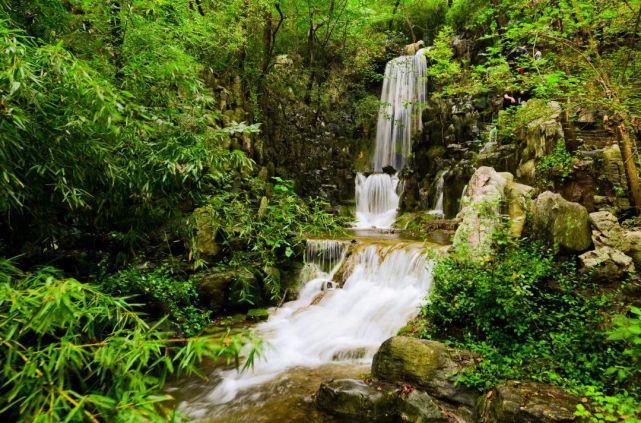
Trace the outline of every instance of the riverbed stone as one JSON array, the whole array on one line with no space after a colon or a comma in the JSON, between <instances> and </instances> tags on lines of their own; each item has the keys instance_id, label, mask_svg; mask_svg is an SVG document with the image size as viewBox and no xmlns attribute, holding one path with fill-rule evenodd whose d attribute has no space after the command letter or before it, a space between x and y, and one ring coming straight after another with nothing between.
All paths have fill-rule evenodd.
<instances>
[{"instance_id":1,"label":"riverbed stone","mask_svg":"<svg viewBox=\"0 0 641 423\"><path fill-rule=\"evenodd\" d=\"M439 342L400 336L395 336L384 342L375 355L372 364L372 375L381 380L392 382L401 382L416 386L430 395L451 402L469 405L473 405L478 396L477 392L456 384L457 379L461 373L475 365L477 358L474 354L468 351L451 348Z\"/></svg>"},{"instance_id":2,"label":"riverbed stone","mask_svg":"<svg viewBox=\"0 0 641 423\"><path fill-rule=\"evenodd\" d=\"M558 387L547 384L532 382L509 381L492 389L480 398L477 410L477 422L483 423L567 423L580 421L574 414L576 405L580 402L579 398L570 394Z\"/></svg>"},{"instance_id":3,"label":"riverbed stone","mask_svg":"<svg viewBox=\"0 0 641 423\"><path fill-rule=\"evenodd\" d=\"M585 207L577 203L567 201L559 194L546 191L538 196L533 205L532 210L533 230L535 236L551 243L557 251L580 252L588 250L592 244L591 233L588 213Z\"/></svg>"},{"instance_id":4,"label":"riverbed stone","mask_svg":"<svg viewBox=\"0 0 641 423\"><path fill-rule=\"evenodd\" d=\"M446 414L445 414L436 400L428 394L421 391L415 390L406 395L400 396L398 402L398 412L400 420L404 422L419 423L447 423L449 420Z\"/></svg>"},{"instance_id":5,"label":"riverbed stone","mask_svg":"<svg viewBox=\"0 0 641 423\"><path fill-rule=\"evenodd\" d=\"M383 385L371 385L363 381L354 379L340 379L322 383L316 398L317 407L333 415L358 421L387 422L396 421L397 412L396 408L397 402L397 395L393 388Z\"/></svg>"}]
</instances>

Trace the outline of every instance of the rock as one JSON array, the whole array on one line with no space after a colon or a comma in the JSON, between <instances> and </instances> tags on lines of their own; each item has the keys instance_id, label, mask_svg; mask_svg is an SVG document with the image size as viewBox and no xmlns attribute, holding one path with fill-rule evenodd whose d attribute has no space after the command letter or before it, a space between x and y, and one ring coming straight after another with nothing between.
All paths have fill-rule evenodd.
<instances>
[{"instance_id":1,"label":"rock","mask_svg":"<svg viewBox=\"0 0 641 423\"><path fill-rule=\"evenodd\" d=\"M398 412L400 420L404 422L421 423L436 423L441 422L445 423L449 422L448 416L444 414L439 404L431 396L424 392L414 390L406 396L399 397L398 404Z\"/></svg>"},{"instance_id":2,"label":"rock","mask_svg":"<svg viewBox=\"0 0 641 423\"><path fill-rule=\"evenodd\" d=\"M581 272L590 275L594 280L604 282L610 282L619 280L628 273L633 272L635 268L632 258L628 256L621 251L608 246L601 246L594 250L585 253L579 256Z\"/></svg>"},{"instance_id":3,"label":"rock","mask_svg":"<svg viewBox=\"0 0 641 423\"><path fill-rule=\"evenodd\" d=\"M641 267L641 231L632 231L625 234L626 242L628 246L628 250L625 252L632 257L636 265L637 266Z\"/></svg>"},{"instance_id":4,"label":"rock","mask_svg":"<svg viewBox=\"0 0 641 423\"><path fill-rule=\"evenodd\" d=\"M561 423L580 421L574 414L576 405L580 402L579 398L569 394L560 388L552 385L533 382L508 381L504 384L498 386L491 390L479 400L477 411L477 422L484 423Z\"/></svg>"},{"instance_id":5,"label":"rock","mask_svg":"<svg viewBox=\"0 0 641 423\"><path fill-rule=\"evenodd\" d=\"M625 172L625 167L620 149L617 143L604 148L602 152L602 159L603 163L601 168L602 178L611 184L613 192L616 197L627 197L627 178Z\"/></svg>"},{"instance_id":6,"label":"rock","mask_svg":"<svg viewBox=\"0 0 641 423\"><path fill-rule=\"evenodd\" d=\"M590 213L589 218L593 227L592 234L592 239L596 248L606 246L623 251L627 251L630 249L630 245L623 229L619 224L617 218L611 213L607 211L600 211L598 212Z\"/></svg>"},{"instance_id":7,"label":"rock","mask_svg":"<svg viewBox=\"0 0 641 423\"><path fill-rule=\"evenodd\" d=\"M545 111L544 116L534 120L527 125L521 138L525 140L525 144L522 149L519 167L516 174L522 180L527 183L532 184L536 184L536 161L545 156L551 153L559 140L563 139L563 131L560 119L561 108L557 102L550 102L544 105L537 101L528 101L523 108L534 108L539 107Z\"/></svg>"},{"instance_id":8,"label":"rock","mask_svg":"<svg viewBox=\"0 0 641 423\"><path fill-rule=\"evenodd\" d=\"M382 168L383 173L385 173L392 176L396 174L397 173L396 169L392 166L389 166L389 165Z\"/></svg>"},{"instance_id":9,"label":"rock","mask_svg":"<svg viewBox=\"0 0 641 423\"><path fill-rule=\"evenodd\" d=\"M280 67L288 67L293 65L294 63L292 59L286 54L280 54L282 55L277 55L274 62L275 67L279 68Z\"/></svg>"},{"instance_id":10,"label":"rock","mask_svg":"<svg viewBox=\"0 0 641 423\"><path fill-rule=\"evenodd\" d=\"M372 364L372 373L374 377L386 381L407 383L419 387L432 396L452 402L468 405L473 405L479 394L474 391L455 384L458 375L475 364L476 356L467 351L450 348L439 342L400 336L395 336L384 342L375 355Z\"/></svg>"},{"instance_id":11,"label":"rock","mask_svg":"<svg viewBox=\"0 0 641 423\"><path fill-rule=\"evenodd\" d=\"M268 211L269 205L269 201L267 197L266 196L262 196L260 202L258 211L257 216L259 220L263 220L266 216Z\"/></svg>"},{"instance_id":12,"label":"rock","mask_svg":"<svg viewBox=\"0 0 641 423\"><path fill-rule=\"evenodd\" d=\"M322 383L316 398L317 406L323 410L337 416L353 419L357 421L391 422L396 420L396 404L397 396L393 390L386 387L378 387L369 385L363 381L352 379L340 379Z\"/></svg>"},{"instance_id":13,"label":"rock","mask_svg":"<svg viewBox=\"0 0 641 423\"><path fill-rule=\"evenodd\" d=\"M195 245L195 250L200 254L205 256L214 257L220 252L220 246L216 243L215 238L218 230L218 226L213 220L212 215L206 206L201 208L195 209L192 215L196 230Z\"/></svg>"},{"instance_id":14,"label":"rock","mask_svg":"<svg viewBox=\"0 0 641 423\"><path fill-rule=\"evenodd\" d=\"M228 288L235 278L235 272L231 271L225 271L223 272L209 272L195 275L194 279L201 301L207 305L209 309L216 313L221 312L224 308L227 297Z\"/></svg>"},{"instance_id":15,"label":"rock","mask_svg":"<svg viewBox=\"0 0 641 423\"><path fill-rule=\"evenodd\" d=\"M417 42L410 44L404 46L404 53L407 55L413 55L417 53L419 49L421 49L424 45L424 41L422 40L417 41Z\"/></svg>"},{"instance_id":16,"label":"rock","mask_svg":"<svg viewBox=\"0 0 641 423\"><path fill-rule=\"evenodd\" d=\"M254 322L267 320L269 317L269 312L265 309L250 309L247 313L247 319Z\"/></svg>"},{"instance_id":17,"label":"rock","mask_svg":"<svg viewBox=\"0 0 641 423\"><path fill-rule=\"evenodd\" d=\"M534 203L532 208L533 230L535 236L554 244L555 249L564 251L577 252L586 251L592 244L590 227L587 210L582 205L565 200L561 195L546 191L538 196Z\"/></svg>"},{"instance_id":18,"label":"rock","mask_svg":"<svg viewBox=\"0 0 641 423\"><path fill-rule=\"evenodd\" d=\"M510 219L510 235L515 238L519 238L522 234L525 227L527 212L531 207L531 194L534 189L533 187L527 185L516 183L511 183L508 187L507 191L508 203L508 211Z\"/></svg>"},{"instance_id":19,"label":"rock","mask_svg":"<svg viewBox=\"0 0 641 423\"><path fill-rule=\"evenodd\" d=\"M455 249L468 246L474 251L479 258L491 252L492 235L501 223L500 214L500 204L505 199L506 189L512 177L509 173L498 173L493 168L485 167L479 167L471 178L465 192L466 202L458 216L462 220L454 236L453 245Z\"/></svg>"},{"instance_id":20,"label":"rock","mask_svg":"<svg viewBox=\"0 0 641 423\"><path fill-rule=\"evenodd\" d=\"M629 304L636 307L641 307L641 278L637 277L630 281L623 286L621 292L621 301L626 304Z\"/></svg>"}]
</instances>

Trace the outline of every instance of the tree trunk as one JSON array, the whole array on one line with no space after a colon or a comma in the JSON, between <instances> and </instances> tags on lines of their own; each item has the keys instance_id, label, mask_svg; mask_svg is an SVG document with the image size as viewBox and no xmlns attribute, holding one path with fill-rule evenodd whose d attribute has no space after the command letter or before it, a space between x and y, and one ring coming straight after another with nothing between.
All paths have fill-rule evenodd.
<instances>
[{"instance_id":1,"label":"tree trunk","mask_svg":"<svg viewBox=\"0 0 641 423\"><path fill-rule=\"evenodd\" d=\"M623 122L617 126L617 131L618 139L627 178L630 196L637 214L641 213L641 184L639 179L639 175L634 158L633 147L631 138Z\"/></svg>"}]
</instances>

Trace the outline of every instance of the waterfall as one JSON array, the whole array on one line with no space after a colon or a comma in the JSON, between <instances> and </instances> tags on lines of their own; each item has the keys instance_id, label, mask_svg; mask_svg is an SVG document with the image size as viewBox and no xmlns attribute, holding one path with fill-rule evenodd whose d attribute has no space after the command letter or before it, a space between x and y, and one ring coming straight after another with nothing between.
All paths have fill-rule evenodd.
<instances>
[{"instance_id":1,"label":"waterfall","mask_svg":"<svg viewBox=\"0 0 641 423\"><path fill-rule=\"evenodd\" d=\"M390 228L393 224L395 220L399 203L399 197L400 193L398 192L399 178L395 175L391 176L383 173L379 174L373 174L367 177L359 173L356 177L356 211L357 223L356 227L361 228Z\"/></svg>"},{"instance_id":2,"label":"waterfall","mask_svg":"<svg viewBox=\"0 0 641 423\"><path fill-rule=\"evenodd\" d=\"M411 151L412 136L423 127L421 113L427 98L426 85L427 61L424 48L412 56L402 56L394 59L387 63L381 97L381 106L378 117L373 168L376 173L368 177L358 174L356 178L357 227L362 228L374 227L379 228L390 228L395 221L399 200L399 180L397 176L391 176L379 173L386 167L391 165L398 173L402 170Z\"/></svg>"},{"instance_id":3,"label":"waterfall","mask_svg":"<svg viewBox=\"0 0 641 423\"><path fill-rule=\"evenodd\" d=\"M465 201L466 194L468 186L468 184L466 184L463 189L461 194L459 203L459 207L458 211L460 212L463 208Z\"/></svg>"},{"instance_id":4,"label":"waterfall","mask_svg":"<svg viewBox=\"0 0 641 423\"><path fill-rule=\"evenodd\" d=\"M321 239L308 239L306 243L305 262L307 264L312 264L318 267L321 271L329 273L337 264L341 262L345 253L349 243L348 241Z\"/></svg>"},{"instance_id":5,"label":"waterfall","mask_svg":"<svg viewBox=\"0 0 641 423\"><path fill-rule=\"evenodd\" d=\"M305 283L297 299L272 312L268 320L257 327L257 334L270 343L261 357L256 360L254 368L241 372L234 370L222 371L216 375L221 381L213 390L181 404L180 409L196 419L210 412L213 405L229 402L250 388L273 379L285 371L297 367L316 367L330 362L347 363L369 363L377 349L383 341L392 336L416 314L432 284L431 262L425 257L423 244L407 242L391 246L384 243L357 246L355 252L328 273L321 273ZM342 265L346 267L344 272L349 272L342 289L322 289Z\"/></svg>"},{"instance_id":6,"label":"waterfall","mask_svg":"<svg viewBox=\"0 0 641 423\"><path fill-rule=\"evenodd\" d=\"M402 56L394 59L387 63L381 97L381 106L378 117L374 163L374 171L381 172L385 166L391 166L399 172L404 166L411 151L411 143L413 135L422 127L422 110L426 101L426 78L427 60L425 54L425 49L421 49L413 56Z\"/></svg>"},{"instance_id":7,"label":"waterfall","mask_svg":"<svg viewBox=\"0 0 641 423\"><path fill-rule=\"evenodd\" d=\"M435 196L436 200L433 209L428 213L442 218L444 217L444 183L446 171L442 171L436 185Z\"/></svg>"}]
</instances>

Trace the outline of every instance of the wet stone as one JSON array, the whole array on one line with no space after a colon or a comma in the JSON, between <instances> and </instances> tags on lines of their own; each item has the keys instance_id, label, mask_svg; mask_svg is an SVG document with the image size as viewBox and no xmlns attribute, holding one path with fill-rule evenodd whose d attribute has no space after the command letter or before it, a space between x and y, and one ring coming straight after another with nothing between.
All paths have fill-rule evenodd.
<instances>
[{"instance_id":1,"label":"wet stone","mask_svg":"<svg viewBox=\"0 0 641 423\"><path fill-rule=\"evenodd\" d=\"M396 422L396 394L391 387L370 385L361 380L351 379L340 379L322 383L316 399L319 408L333 415L358 421L385 422Z\"/></svg>"}]
</instances>

